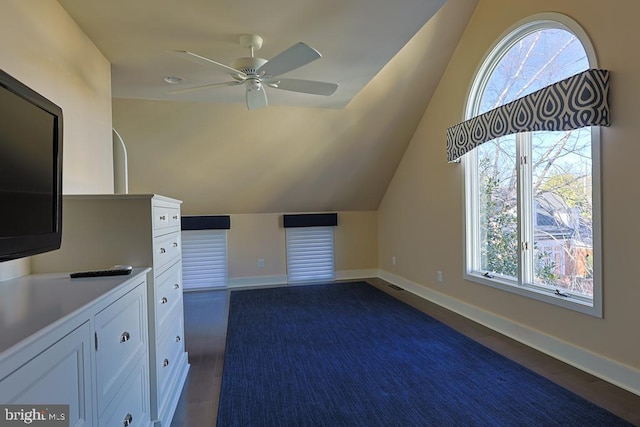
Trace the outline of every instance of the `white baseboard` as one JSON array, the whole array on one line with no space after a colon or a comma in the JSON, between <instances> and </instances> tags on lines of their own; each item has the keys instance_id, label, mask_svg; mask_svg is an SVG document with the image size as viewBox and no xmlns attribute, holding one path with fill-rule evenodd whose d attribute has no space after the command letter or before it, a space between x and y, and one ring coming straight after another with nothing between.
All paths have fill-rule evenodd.
<instances>
[{"instance_id":1,"label":"white baseboard","mask_svg":"<svg viewBox=\"0 0 640 427\"><path fill-rule=\"evenodd\" d=\"M229 278L228 283L228 289L243 288L255 288L264 287L281 286L287 284L287 275L277 275L275 276L257 276L245 277Z\"/></svg>"},{"instance_id":2,"label":"white baseboard","mask_svg":"<svg viewBox=\"0 0 640 427\"><path fill-rule=\"evenodd\" d=\"M640 396L640 370L634 368L558 339L502 317L496 315L428 288L384 270L378 270L378 277L392 284L399 286L416 295L450 310L535 349L635 394Z\"/></svg>"},{"instance_id":3,"label":"white baseboard","mask_svg":"<svg viewBox=\"0 0 640 427\"><path fill-rule=\"evenodd\" d=\"M358 270L353 270L335 271L335 280L353 280L369 278L378 277L378 269L362 269Z\"/></svg>"},{"instance_id":4,"label":"white baseboard","mask_svg":"<svg viewBox=\"0 0 640 427\"><path fill-rule=\"evenodd\" d=\"M287 275L277 275L275 276L255 276L247 277L229 278L227 287L228 289L245 288L268 287L288 285ZM335 276L335 280L352 280L369 278L378 276L378 269L363 269L361 270L352 270L336 271Z\"/></svg>"}]
</instances>

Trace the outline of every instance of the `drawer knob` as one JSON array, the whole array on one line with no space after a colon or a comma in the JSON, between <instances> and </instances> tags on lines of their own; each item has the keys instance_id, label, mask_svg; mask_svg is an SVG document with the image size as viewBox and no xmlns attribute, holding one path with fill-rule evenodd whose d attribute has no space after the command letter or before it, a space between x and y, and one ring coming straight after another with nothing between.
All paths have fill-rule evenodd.
<instances>
[{"instance_id":1,"label":"drawer knob","mask_svg":"<svg viewBox=\"0 0 640 427\"><path fill-rule=\"evenodd\" d=\"M175 340L176 342L180 342L181 341L181 337L178 335Z\"/></svg>"},{"instance_id":2,"label":"drawer knob","mask_svg":"<svg viewBox=\"0 0 640 427\"><path fill-rule=\"evenodd\" d=\"M164 359L163 363L163 367L167 367L169 365L169 361L168 359Z\"/></svg>"},{"instance_id":3,"label":"drawer knob","mask_svg":"<svg viewBox=\"0 0 640 427\"><path fill-rule=\"evenodd\" d=\"M166 304L168 301L169 300L165 297L164 296L161 300L161 304Z\"/></svg>"},{"instance_id":4,"label":"drawer knob","mask_svg":"<svg viewBox=\"0 0 640 427\"><path fill-rule=\"evenodd\" d=\"M133 419L132 415L129 412L125 417L123 421L123 426L126 427L131 426Z\"/></svg>"},{"instance_id":5,"label":"drawer knob","mask_svg":"<svg viewBox=\"0 0 640 427\"><path fill-rule=\"evenodd\" d=\"M173 242L173 247L176 248L178 247L178 243L177 242Z\"/></svg>"},{"instance_id":6,"label":"drawer knob","mask_svg":"<svg viewBox=\"0 0 640 427\"><path fill-rule=\"evenodd\" d=\"M159 252L162 254L166 253L166 249L162 247L161 247Z\"/></svg>"},{"instance_id":7,"label":"drawer knob","mask_svg":"<svg viewBox=\"0 0 640 427\"><path fill-rule=\"evenodd\" d=\"M164 221L166 220L166 216L165 215L161 215L160 218L160 220Z\"/></svg>"},{"instance_id":8,"label":"drawer knob","mask_svg":"<svg viewBox=\"0 0 640 427\"><path fill-rule=\"evenodd\" d=\"M122 343L124 343L130 340L131 337L130 336L129 332L126 331L122 333L120 341Z\"/></svg>"},{"instance_id":9,"label":"drawer knob","mask_svg":"<svg viewBox=\"0 0 640 427\"><path fill-rule=\"evenodd\" d=\"M173 288L176 290L180 288L179 284L175 283Z\"/></svg>"}]
</instances>

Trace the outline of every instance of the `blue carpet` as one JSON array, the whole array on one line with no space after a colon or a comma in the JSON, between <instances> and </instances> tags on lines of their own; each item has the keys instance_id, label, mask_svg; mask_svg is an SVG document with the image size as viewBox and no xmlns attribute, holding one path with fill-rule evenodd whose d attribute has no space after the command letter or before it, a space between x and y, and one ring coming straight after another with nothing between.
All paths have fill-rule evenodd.
<instances>
[{"instance_id":1,"label":"blue carpet","mask_svg":"<svg viewBox=\"0 0 640 427\"><path fill-rule=\"evenodd\" d=\"M231 293L229 320L217 427L238 426L528 426L627 426L625 421L457 332L451 328L365 283L351 283L237 291Z\"/></svg>"}]
</instances>

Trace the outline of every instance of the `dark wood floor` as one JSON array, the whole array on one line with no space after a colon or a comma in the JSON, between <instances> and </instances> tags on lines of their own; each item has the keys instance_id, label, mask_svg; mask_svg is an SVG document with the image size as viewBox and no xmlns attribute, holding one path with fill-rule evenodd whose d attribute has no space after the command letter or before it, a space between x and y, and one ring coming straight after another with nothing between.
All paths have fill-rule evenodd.
<instances>
[{"instance_id":1,"label":"dark wood floor","mask_svg":"<svg viewBox=\"0 0 640 427\"><path fill-rule=\"evenodd\" d=\"M226 334L229 294L228 290L189 292L184 294L185 322L185 342L191 366L187 382L183 391L171 427L187 426L202 427L215 426L220 388ZM640 426L640 397L561 362L452 312L407 292L392 289L382 279L372 279L368 282L395 297L417 308L488 347L520 363L528 368L618 415L635 425Z\"/></svg>"}]
</instances>

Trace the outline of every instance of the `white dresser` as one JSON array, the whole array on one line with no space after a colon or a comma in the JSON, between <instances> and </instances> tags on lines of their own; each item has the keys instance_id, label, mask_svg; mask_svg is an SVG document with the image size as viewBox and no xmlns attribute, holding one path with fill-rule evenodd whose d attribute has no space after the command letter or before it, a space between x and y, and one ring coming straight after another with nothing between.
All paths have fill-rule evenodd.
<instances>
[{"instance_id":1,"label":"white dresser","mask_svg":"<svg viewBox=\"0 0 640 427\"><path fill-rule=\"evenodd\" d=\"M170 426L189 368L188 359L184 344L184 320L182 295L181 232L180 201L157 195L71 195L64 197L62 246L60 250L32 257L33 272L72 271L103 269L118 264L153 267L147 284L149 345L149 373L151 416L157 427Z\"/></svg>"},{"instance_id":2,"label":"white dresser","mask_svg":"<svg viewBox=\"0 0 640 427\"><path fill-rule=\"evenodd\" d=\"M69 405L68 420L71 426L151 426L148 380L148 346L146 282L148 269L137 269L129 276L72 279L66 274L30 275L0 283L0 402L4 404L39 405Z\"/></svg>"}]
</instances>

